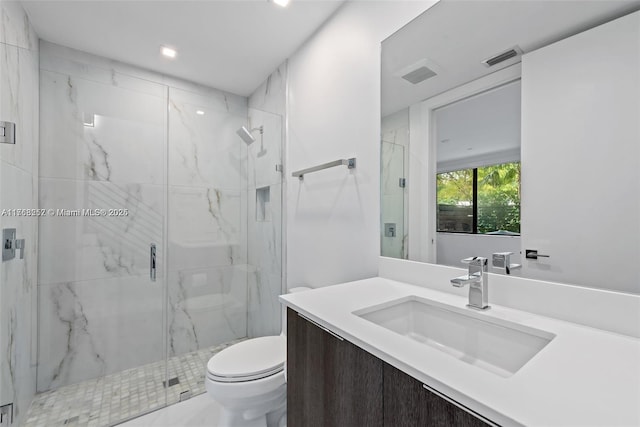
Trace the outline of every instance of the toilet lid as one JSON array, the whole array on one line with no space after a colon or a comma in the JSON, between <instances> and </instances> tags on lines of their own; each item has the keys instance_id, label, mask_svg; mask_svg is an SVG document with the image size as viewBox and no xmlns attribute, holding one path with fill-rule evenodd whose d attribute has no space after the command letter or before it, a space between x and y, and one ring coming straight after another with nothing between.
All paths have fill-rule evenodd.
<instances>
[{"instance_id":1,"label":"toilet lid","mask_svg":"<svg viewBox=\"0 0 640 427\"><path fill-rule=\"evenodd\" d=\"M214 355L207 364L208 377L216 381L232 382L237 381L247 381L266 377L283 370L286 357L286 336L266 336L247 340L231 346Z\"/></svg>"}]
</instances>

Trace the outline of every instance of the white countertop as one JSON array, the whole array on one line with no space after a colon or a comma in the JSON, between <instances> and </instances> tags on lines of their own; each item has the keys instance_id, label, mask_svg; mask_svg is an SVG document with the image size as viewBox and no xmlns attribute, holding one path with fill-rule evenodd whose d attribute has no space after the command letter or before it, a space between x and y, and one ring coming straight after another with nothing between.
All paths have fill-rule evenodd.
<instances>
[{"instance_id":1,"label":"white countertop","mask_svg":"<svg viewBox=\"0 0 640 427\"><path fill-rule=\"evenodd\" d=\"M386 362L500 425L555 426L640 426L640 339L601 330L492 304L490 309L479 314L543 330L557 335L552 341L511 377L505 378L466 363L438 350L414 341L352 314L356 310L413 295L464 309L468 302L466 298L422 287L377 277L369 279L280 296L281 301L287 306L334 332Z\"/></svg>"}]
</instances>

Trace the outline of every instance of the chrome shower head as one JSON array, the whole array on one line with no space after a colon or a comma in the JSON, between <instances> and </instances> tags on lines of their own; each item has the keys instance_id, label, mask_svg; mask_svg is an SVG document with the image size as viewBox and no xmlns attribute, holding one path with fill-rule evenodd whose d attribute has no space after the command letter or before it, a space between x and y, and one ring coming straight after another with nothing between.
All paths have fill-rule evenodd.
<instances>
[{"instance_id":1,"label":"chrome shower head","mask_svg":"<svg viewBox=\"0 0 640 427\"><path fill-rule=\"evenodd\" d=\"M251 143L255 142L255 138L251 135L251 131L244 126L241 127L241 128L237 130L237 133L247 145L251 144Z\"/></svg>"}]
</instances>

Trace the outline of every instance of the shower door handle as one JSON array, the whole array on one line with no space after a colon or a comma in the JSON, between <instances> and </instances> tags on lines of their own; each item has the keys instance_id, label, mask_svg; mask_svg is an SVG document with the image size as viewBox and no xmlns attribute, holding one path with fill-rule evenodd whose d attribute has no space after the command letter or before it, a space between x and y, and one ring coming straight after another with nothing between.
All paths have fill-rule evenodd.
<instances>
[{"instance_id":1,"label":"shower door handle","mask_svg":"<svg viewBox=\"0 0 640 427\"><path fill-rule=\"evenodd\" d=\"M150 280L155 282L156 280L156 273L157 269L156 264L156 245L152 243L150 245Z\"/></svg>"}]
</instances>

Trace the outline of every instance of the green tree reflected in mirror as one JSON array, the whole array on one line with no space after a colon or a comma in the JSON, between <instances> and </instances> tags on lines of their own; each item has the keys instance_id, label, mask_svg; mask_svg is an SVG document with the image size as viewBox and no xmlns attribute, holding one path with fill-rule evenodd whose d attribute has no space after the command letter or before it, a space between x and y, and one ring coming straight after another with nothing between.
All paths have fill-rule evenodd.
<instances>
[{"instance_id":1,"label":"green tree reflected in mirror","mask_svg":"<svg viewBox=\"0 0 640 427\"><path fill-rule=\"evenodd\" d=\"M512 235L520 233L520 185L521 167L520 162L513 162L470 169L466 169L441 173L437 174L438 231L445 232L459 232L477 234L501 234Z\"/></svg>"}]
</instances>

